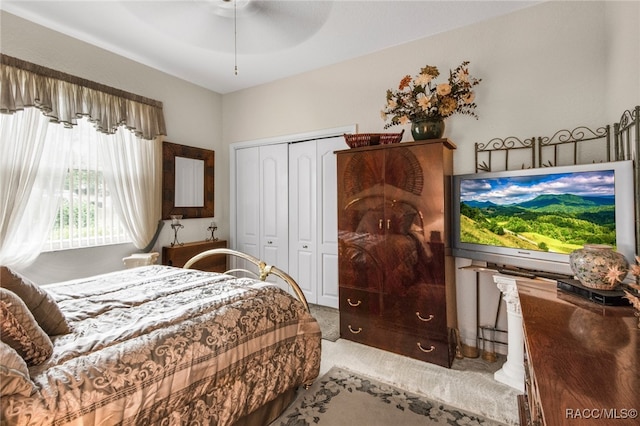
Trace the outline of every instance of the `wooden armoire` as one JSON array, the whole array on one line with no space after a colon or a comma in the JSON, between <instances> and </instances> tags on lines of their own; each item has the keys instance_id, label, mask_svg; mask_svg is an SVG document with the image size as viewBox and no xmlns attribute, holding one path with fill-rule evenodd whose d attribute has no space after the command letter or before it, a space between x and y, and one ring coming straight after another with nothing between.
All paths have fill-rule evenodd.
<instances>
[{"instance_id":1,"label":"wooden armoire","mask_svg":"<svg viewBox=\"0 0 640 426\"><path fill-rule=\"evenodd\" d=\"M343 338L450 368L455 352L455 269L449 246L450 188L455 144L447 139L431 140L362 147L337 152L338 194L338 241L340 332Z\"/></svg>"}]
</instances>

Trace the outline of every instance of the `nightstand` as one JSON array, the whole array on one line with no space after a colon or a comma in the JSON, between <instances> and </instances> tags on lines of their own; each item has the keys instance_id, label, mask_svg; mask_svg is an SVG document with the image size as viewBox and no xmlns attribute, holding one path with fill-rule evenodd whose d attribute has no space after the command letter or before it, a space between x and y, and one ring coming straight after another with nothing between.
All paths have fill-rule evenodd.
<instances>
[{"instance_id":1,"label":"nightstand","mask_svg":"<svg viewBox=\"0 0 640 426\"><path fill-rule=\"evenodd\" d=\"M194 256L207 250L218 248L227 248L227 240L219 240L217 241L204 241L184 243L183 245L168 246L164 246L162 252L162 263L165 265L181 267L190 259ZM227 269L226 255L214 255L201 260L194 265L193 269L197 269L207 271L224 273Z\"/></svg>"}]
</instances>

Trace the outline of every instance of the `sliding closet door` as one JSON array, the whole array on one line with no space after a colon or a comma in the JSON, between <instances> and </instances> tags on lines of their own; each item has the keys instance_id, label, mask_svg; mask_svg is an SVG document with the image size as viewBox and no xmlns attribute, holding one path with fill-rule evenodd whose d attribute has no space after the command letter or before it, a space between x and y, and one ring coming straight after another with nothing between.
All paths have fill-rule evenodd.
<instances>
[{"instance_id":1,"label":"sliding closet door","mask_svg":"<svg viewBox=\"0 0 640 426\"><path fill-rule=\"evenodd\" d=\"M290 269L289 273L296 281L305 295L309 303L317 304L317 248L316 226L317 220L316 141L310 141L289 144L289 175L290 179L289 192L290 205L289 210L290 225L289 227Z\"/></svg>"},{"instance_id":2,"label":"sliding closet door","mask_svg":"<svg viewBox=\"0 0 640 426\"><path fill-rule=\"evenodd\" d=\"M288 267L288 202L287 143L244 148L235 150L236 214L236 249L252 255L267 263L286 271ZM238 262L237 267L250 269L242 262ZM269 277L269 282L277 279ZM281 288L287 288L284 283Z\"/></svg>"},{"instance_id":3,"label":"sliding closet door","mask_svg":"<svg viewBox=\"0 0 640 426\"><path fill-rule=\"evenodd\" d=\"M260 258L260 199L258 195L258 186L260 174L259 165L259 148L254 148L238 149L236 152L236 207L235 211L236 217L236 249L240 251L251 255Z\"/></svg>"},{"instance_id":4,"label":"sliding closet door","mask_svg":"<svg viewBox=\"0 0 640 426\"><path fill-rule=\"evenodd\" d=\"M337 204L337 163L335 151L345 149L346 146L343 135L329 139L319 140L317 144L318 174L318 212L322 214L318 219L318 269L319 273L318 298L318 304L338 308L339 300L338 271Z\"/></svg>"},{"instance_id":5,"label":"sliding closet door","mask_svg":"<svg viewBox=\"0 0 640 426\"><path fill-rule=\"evenodd\" d=\"M274 265L287 272L288 267L288 169L288 149L287 144L277 144L259 147L260 175L259 184L254 188L260 188L258 193L260 200L260 229L261 259L270 265Z\"/></svg>"},{"instance_id":6,"label":"sliding closet door","mask_svg":"<svg viewBox=\"0 0 640 426\"><path fill-rule=\"evenodd\" d=\"M337 236L336 161L334 151L345 148L344 137L333 138L294 143L289 145L289 222L290 273L299 284L309 302L337 308L338 304Z\"/></svg>"}]
</instances>

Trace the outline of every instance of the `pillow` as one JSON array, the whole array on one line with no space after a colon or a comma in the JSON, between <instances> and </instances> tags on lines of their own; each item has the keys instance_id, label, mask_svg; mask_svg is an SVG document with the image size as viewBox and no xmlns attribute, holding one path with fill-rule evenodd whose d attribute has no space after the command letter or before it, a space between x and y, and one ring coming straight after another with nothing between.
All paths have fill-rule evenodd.
<instances>
[{"instance_id":1,"label":"pillow","mask_svg":"<svg viewBox=\"0 0 640 426\"><path fill-rule=\"evenodd\" d=\"M25 304L17 295L6 289L0 287L0 334L2 341L15 350L24 360L29 366L41 364L46 361L51 355L53 351L53 345L47 334L42 330Z\"/></svg>"},{"instance_id":2,"label":"pillow","mask_svg":"<svg viewBox=\"0 0 640 426\"><path fill-rule=\"evenodd\" d=\"M38 390L30 379L27 365L17 352L5 343L0 340L0 396L21 395L28 397Z\"/></svg>"},{"instance_id":3,"label":"pillow","mask_svg":"<svg viewBox=\"0 0 640 426\"><path fill-rule=\"evenodd\" d=\"M40 326L48 335L52 336L69 333L70 331L67 321L52 296L38 286L15 272L4 266L0 266L0 287L10 290L21 298L27 306Z\"/></svg>"}]
</instances>

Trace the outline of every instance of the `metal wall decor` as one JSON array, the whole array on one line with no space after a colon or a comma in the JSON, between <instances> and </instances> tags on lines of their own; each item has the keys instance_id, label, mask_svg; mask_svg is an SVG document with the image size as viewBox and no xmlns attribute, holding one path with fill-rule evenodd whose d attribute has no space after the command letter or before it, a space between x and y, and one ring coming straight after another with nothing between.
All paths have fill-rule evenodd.
<instances>
[{"instance_id":1,"label":"metal wall decor","mask_svg":"<svg viewBox=\"0 0 640 426\"><path fill-rule=\"evenodd\" d=\"M595 130L582 126L571 130L560 130L550 137L537 137L538 167L550 167L560 165L559 158L562 150L568 151L568 155L571 159L569 164L580 164L579 151L579 147L586 146L590 141L594 146L601 145L600 148L604 149L604 154L607 162L611 161L611 126L607 125Z\"/></svg>"},{"instance_id":2,"label":"metal wall decor","mask_svg":"<svg viewBox=\"0 0 640 426\"><path fill-rule=\"evenodd\" d=\"M614 148L616 160L635 160L634 175L636 208L635 215L636 253L640 256L640 207L637 205L640 200L640 106L636 106L633 110L626 110L622 115L619 122L614 125ZM639 276L637 281L640 281Z\"/></svg>"},{"instance_id":3,"label":"metal wall decor","mask_svg":"<svg viewBox=\"0 0 640 426\"><path fill-rule=\"evenodd\" d=\"M640 106L624 111L619 122L592 130L590 127L581 126L571 130L560 130L549 137L541 136L524 139L512 136L504 139L495 138L485 143L475 143L475 172L484 172L510 170L517 167L522 168L548 167L566 165L584 164L590 162L582 155L584 147L588 146L598 151L592 161L614 161L635 160L634 174L635 190L635 199L640 200ZM640 253L640 207L635 210L636 253Z\"/></svg>"},{"instance_id":4,"label":"metal wall decor","mask_svg":"<svg viewBox=\"0 0 640 426\"><path fill-rule=\"evenodd\" d=\"M518 156L515 161L522 160L520 168L530 168L534 166L535 162L535 152L533 148L535 144L535 138L521 140L515 137L508 137L504 139L495 138L485 143L475 143L475 156L476 172L483 171L498 171L494 166L494 160L502 159L505 170L509 170L512 163L509 161L513 159L514 155L510 156L509 154L517 150L526 150L519 152L525 154L522 156Z\"/></svg>"}]
</instances>

